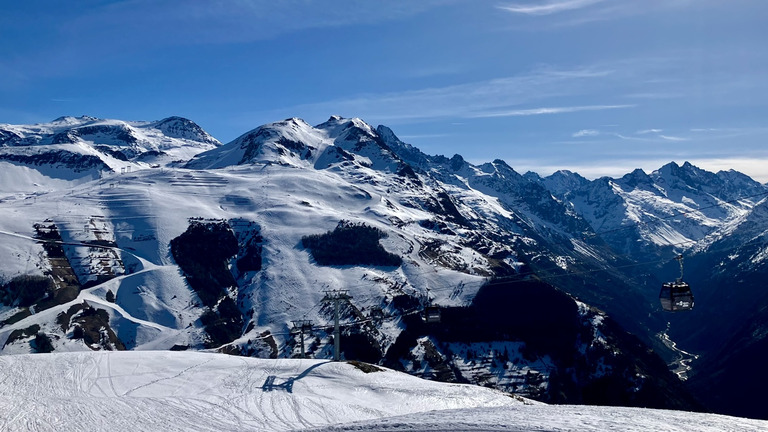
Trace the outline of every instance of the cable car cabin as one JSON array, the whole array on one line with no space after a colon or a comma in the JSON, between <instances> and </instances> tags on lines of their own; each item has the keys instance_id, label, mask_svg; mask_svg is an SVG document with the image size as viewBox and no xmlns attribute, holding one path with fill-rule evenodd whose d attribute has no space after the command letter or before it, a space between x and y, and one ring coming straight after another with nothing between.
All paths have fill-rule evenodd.
<instances>
[{"instance_id":1,"label":"cable car cabin","mask_svg":"<svg viewBox=\"0 0 768 432\"><path fill-rule=\"evenodd\" d=\"M427 306L424 312L424 316L425 322L429 324L434 323L440 323L441 319L441 312L439 307L435 306Z\"/></svg>"},{"instance_id":2,"label":"cable car cabin","mask_svg":"<svg viewBox=\"0 0 768 432\"><path fill-rule=\"evenodd\" d=\"M694 305L694 298L691 289L687 283L680 281L663 283L659 296L660 302L664 311L685 311L693 309Z\"/></svg>"}]
</instances>

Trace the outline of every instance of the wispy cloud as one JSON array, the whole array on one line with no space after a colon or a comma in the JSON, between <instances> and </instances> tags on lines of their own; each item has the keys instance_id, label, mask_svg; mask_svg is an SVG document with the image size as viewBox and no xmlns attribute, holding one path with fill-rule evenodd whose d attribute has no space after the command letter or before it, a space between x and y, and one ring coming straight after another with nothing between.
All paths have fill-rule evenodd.
<instances>
[{"instance_id":1,"label":"wispy cloud","mask_svg":"<svg viewBox=\"0 0 768 432\"><path fill-rule=\"evenodd\" d=\"M679 136L661 134L662 129L652 129L640 130L632 134L623 134L619 132L601 132L597 130L585 129L572 134L572 138L596 137L594 136L611 137L618 138L625 141L629 141L653 143L659 143L667 141L679 142L690 141L690 138Z\"/></svg>"},{"instance_id":2,"label":"wispy cloud","mask_svg":"<svg viewBox=\"0 0 768 432\"><path fill-rule=\"evenodd\" d=\"M154 46L246 42L269 39L283 34L310 29L362 25L396 20L416 15L445 5L446 0L392 0L385 2L329 0L318 2L299 0L216 0L206 1L168 0L161 2L154 0L122 0L102 3L88 9L88 13L62 20L62 35L77 41L101 42L94 39L94 34L121 34L122 38L110 42L132 47L145 47L148 42Z\"/></svg>"},{"instance_id":3,"label":"wispy cloud","mask_svg":"<svg viewBox=\"0 0 768 432\"><path fill-rule=\"evenodd\" d=\"M685 53L670 51L663 55L632 57L573 66L559 67L549 65L537 66L528 71L487 80L458 83L437 87L410 89L381 93L345 94L336 98L288 105L262 112L248 113L247 125L252 125L254 116L269 121L281 117L301 116L310 121L322 121L330 114L351 115L390 125L432 119L494 118L548 115L636 107L665 111L670 109L670 105L651 98L628 100L623 95L641 92L660 94L676 93L682 96L673 100L675 104L705 103L695 82L670 81L670 77L677 78L689 72L690 62L695 60ZM622 132L637 139L653 137L657 141L664 140L654 135L643 136L635 134L636 128ZM730 94L735 98L754 97L755 91ZM716 103L733 103L732 99L718 98ZM672 136L688 136L682 132L667 132ZM713 80L708 88L716 89L719 84ZM732 76L723 71L722 76Z\"/></svg>"},{"instance_id":4,"label":"wispy cloud","mask_svg":"<svg viewBox=\"0 0 768 432\"><path fill-rule=\"evenodd\" d=\"M572 137L576 138L585 137L599 136L600 135L600 131L593 129L583 129L579 131L572 134Z\"/></svg>"},{"instance_id":5,"label":"wispy cloud","mask_svg":"<svg viewBox=\"0 0 768 432\"><path fill-rule=\"evenodd\" d=\"M552 1L542 4L541 2L520 4L510 4L498 6L498 8L512 13L528 15L548 15L571 10L579 9L603 2L605 0L561 0L559 1Z\"/></svg>"},{"instance_id":6,"label":"wispy cloud","mask_svg":"<svg viewBox=\"0 0 768 432\"><path fill-rule=\"evenodd\" d=\"M597 22L614 20L648 14L698 6L706 6L718 3L714 1L686 0L644 0L640 1L632 0L551 0L541 1L527 0L523 2L508 3L497 6L497 8L515 15L546 18L552 16L544 22L545 28L564 28L584 25ZM535 25L524 27L532 31L541 31L542 23L537 21Z\"/></svg>"},{"instance_id":7,"label":"wispy cloud","mask_svg":"<svg viewBox=\"0 0 768 432\"><path fill-rule=\"evenodd\" d=\"M299 115L310 121L323 120L331 113L357 116L373 121L391 124L428 119L439 119L484 118L539 115L626 108L636 105L584 105L576 103L570 104L571 100L581 100L581 95L590 88L601 87L618 80L611 68L589 66L569 68L539 67L528 72L512 76L445 86L384 93L362 94L350 97L292 106L263 113L269 119ZM258 113L248 113L249 122L256 116L262 116ZM517 108L531 105L535 108Z\"/></svg>"},{"instance_id":8,"label":"wispy cloud","mask_svg":"<svg viewBox=\"0 0 768 432\"><path fill-rule=\"evenodd\" d=\"M674 141L678 142L683 141L687 141L690 139L689 138L674 136L667 135L663 135L659 134L658 136L663 139L669 141Z\"/></svg>"},{"instance_id":9,"label":"wispy cloud","mask_svg":"<svg viewBox=\"0 0 768 432\"><path fill-rule=\"evenodd\" d=\"M505 117L523 116L540 115L557 114L578 112L585 111L594 111L618 109L632 108L637 105L588 105L586 106L550 107L544 107L528 109L522 109L505 111L481 113L472 115L469 117L478 118Z\"/></svg>"}]
</instances>

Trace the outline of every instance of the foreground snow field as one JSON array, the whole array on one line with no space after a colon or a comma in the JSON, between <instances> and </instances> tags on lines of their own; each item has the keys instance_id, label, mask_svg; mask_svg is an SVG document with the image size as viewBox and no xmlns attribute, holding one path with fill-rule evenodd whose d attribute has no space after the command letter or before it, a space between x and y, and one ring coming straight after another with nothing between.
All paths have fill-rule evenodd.
<instances>
[{"instance_id":1,"label":"foreground snow field","mask_svg":"<svg viewBox=\"0 0 768 432\"><path fill-rule=\"evenodd\" d=\"M481 408L473 408L423 412L400 416L313 429L316 432L337 432L360 431L372 432L423 431L471 432L512 431L526 432L535 431L600 431L681 432L704 431L708 432L741 431L765 431L768 426L765 421L745 419L718 415L634 408L615 407L535 405L534 406Z\"/></svg>"},{"instance_id":2,"label":"foreground snow field","mask_svg":"<svg viewBox=\"0 0 768 432\"><path fill-rule=\"evenodd\" d=\"M131 351L127 352L93 352L0 356L0 431L192 431L266 431L303 429L334 430L485 430L546 430L749 431L768 430L768 422L722 416L668 411L603 407L550 406L509 396L497 391L474 386L430 382L389 370L367 373L350 364L316 360L281 359L269 360L196 352Z\"/></svg>"}]
</instances>

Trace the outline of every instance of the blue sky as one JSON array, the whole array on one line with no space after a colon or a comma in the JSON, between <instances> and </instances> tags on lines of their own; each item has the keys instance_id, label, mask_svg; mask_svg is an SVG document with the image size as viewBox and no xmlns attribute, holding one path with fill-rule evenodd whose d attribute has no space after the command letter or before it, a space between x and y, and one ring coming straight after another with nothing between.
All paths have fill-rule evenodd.
<instances>
[{"instance_id":1,"label":"blue sky","mask_svg":"<svg viewBox=\"0 0 768 432\"><path fill-rule=\"evenodd\" d=\"M768 183L768 3L762 0L387 0L204 0L78 0L34 0L19 2L4 1L0 7L0 123L22 124L48 121L65 114L129 120L156 120L172 115L187 116L225 143L262 124L296 116L316 125L335 113L391 127L399 137L430 154L461 155L475 163L501 158L521 173L531 169L545 176L558 169L569 169L591 178L604 175L619 176L638 167L649 172L670 161L689 161L707 170L736 169Z\"/></svg>"}]
</instances>

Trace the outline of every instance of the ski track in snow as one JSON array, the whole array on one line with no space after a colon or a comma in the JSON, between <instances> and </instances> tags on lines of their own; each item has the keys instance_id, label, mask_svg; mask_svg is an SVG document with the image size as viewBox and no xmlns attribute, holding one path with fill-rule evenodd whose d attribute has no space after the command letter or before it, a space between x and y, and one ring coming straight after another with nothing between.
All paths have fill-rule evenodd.
<instances>
[{"instance_id":1,"label":"ski track in snow","mask_svg":"<svg viewBox=\"0 0 768 432\"><path fill-rule=\"evenodd\" d=\"M29 316L11 325L4 326L0 335L0 340L3 344L13 330L26 328L30 325L43 319L54 319L62 310L66 310L73 305L82 303L85 299L91 305L97 304L101 307L110 309L124 318L136 324L155 329L168 334L177 333L178 331L160 324L134 317L117 304L108 302L102 298L92 293L98 290L103 290L106 285L120 287L121 281L139 276L145 273L157 270L162 267L155 264L129 251L116 247L108 247L132 256L140 262L141 268L132 273L119 276L91 288L83 290L79 293L78 297L71 301ZM0 234L13 236L38 242L39 240L29 236L0 230ZM62 244L73 244L68 241Z\"/></svg>"},{"instance_id":2,"label":"ski track in snow","mask_svg":"<svg viewBox=\"0 0 768 432\"><path fill-rule=\"evenodd\" d=\"M475 386L432 382L389 370L367 374L348 364L319 360L244 358L212 353L151 351L101 352L1 356L0 362L0 431L165 431L272 431L295 430L340 431L521 431L537 430L558 431L760 431L768 429L768 421L755 420L708 414L634 408L588 406L553 406L518 398L493 390Z\"/></svg>"}]
</instances>

